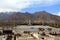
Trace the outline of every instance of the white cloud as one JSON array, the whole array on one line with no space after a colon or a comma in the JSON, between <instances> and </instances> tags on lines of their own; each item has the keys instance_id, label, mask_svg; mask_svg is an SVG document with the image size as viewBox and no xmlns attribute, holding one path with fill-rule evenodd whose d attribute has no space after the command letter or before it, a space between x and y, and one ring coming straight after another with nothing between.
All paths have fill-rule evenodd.
<instances>
[{"instance_id":1,"label":"white cloud","mask_svg":"<svg viewBox=\"0 0 60 40\"><path fill-rule=\"evenodd\" d=\"M41 6L52 6L50 5L60 4L60 0L0 0L0 12L11 11L19 11L17 10L21 9L19 10L30 7L31 6L38 5L39 4Z\"/></svg>"},{"instance_id":2,"label":"white cloud","mask_svg":"<svg viewBox=\"0 0 60 40\"><path fill-rule=\"evenodd\" d=\"M0 12L11 12L9 11L14 12L18 10L10 9L6 9L8 8L4 9L0 8Z\"/></svg>"},{"instance_id":3,"label":"white cloud","mask_svg":"<svg viewBox=\"0 0 60 40\"><path fill-rule=\"evenodd\" d=\"M56 15L60 16L60 12L59 11Z\"/></svg>"}]
</instances>

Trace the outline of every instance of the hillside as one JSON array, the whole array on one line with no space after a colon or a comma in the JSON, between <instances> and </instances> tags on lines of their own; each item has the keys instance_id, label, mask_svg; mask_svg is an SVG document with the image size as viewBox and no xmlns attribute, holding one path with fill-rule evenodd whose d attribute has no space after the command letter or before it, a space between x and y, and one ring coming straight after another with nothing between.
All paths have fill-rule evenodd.
<instances>
[{"instance_id":1,"label":"hillside","mask_svg":"<svg viewBox=\"0 0 60 40\"><path fill-rule=\"evenodd\" d=\"M11 15L9 17L7 20L12 21L18 22L29 21L29 20L34 21L35 21L39 22L37 21L41 22L39 21L48 22L46 21L51 22L60 22L60 17L55 15L53 15L49 13L44 11L39 11L41 12L36 12L32 14L28 13L29 12L24 13L18 12Z\"/></svg>"},{"instance_id":2,"label":"hillside","mask_svg":"<svg viewBox=\"0 0 60 40\"><path fill-rule=\"evenodd\" d=\"M0 13L0 24L3 25L11 25L9 24L14 25L18 24L16 25L24 24L28 24L30 20L31 25L32 24L42 24L42 23L46 25L47 24L51 25L49 24L54 25L54 24L57 25L57 23L60 27L59 23L60 25L60 16L54 15L51 14L45 11L38 11L40 12L36 12L32 14L33 13L24 12L26 13L18 12L11 12L13 13L9 12L12 14Z\"/></svg>"}]
</instances>

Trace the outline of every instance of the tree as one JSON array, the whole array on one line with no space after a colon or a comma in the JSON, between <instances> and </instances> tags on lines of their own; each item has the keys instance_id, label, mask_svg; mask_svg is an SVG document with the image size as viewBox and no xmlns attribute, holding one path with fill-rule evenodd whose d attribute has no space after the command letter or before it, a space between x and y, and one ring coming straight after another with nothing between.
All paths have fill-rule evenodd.
<instances>
[{"instance_id":1,"label":"tree","mask_svg":"<svg viewBox=\"0 0 60 40\"><path fill-rule=\"evenodd\" d=\"M52 29L53 28L48 28L48 31L51 31Z\"/></svg>"},{"instance_id":2,"label":"tree","mask_svg":"<svg viewBox=\"0 0 60 40\"><path fill-rule=\"evenodd\" d=\"M39 31L44 31L46 29L42 28L38 28Z\"/></svg>"}]
</instances>

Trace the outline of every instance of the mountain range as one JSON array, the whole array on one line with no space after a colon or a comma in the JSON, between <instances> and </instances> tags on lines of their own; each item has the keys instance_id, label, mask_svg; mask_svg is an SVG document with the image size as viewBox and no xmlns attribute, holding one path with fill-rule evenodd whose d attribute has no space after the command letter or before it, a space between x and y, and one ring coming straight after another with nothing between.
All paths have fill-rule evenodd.
<instances>
[{"instance_id":1,"label":"mountain range","mask_svg":"<svg viewBox=\"0 0 60 40\"><path fill-rule=\"evenodd\" d=\"M40 11L32 13L27 12L23 13L24 12L12 12L6 13L8 12L4 13L5 12L0 13L0 22L23 22L21 23L25 22L29 22L29 20L32 22L38 23L41 22L49 22L47 23L54 22L60 22L60 16L54 15L49 13L45 11Z\"/></svg>"}]
</instances>

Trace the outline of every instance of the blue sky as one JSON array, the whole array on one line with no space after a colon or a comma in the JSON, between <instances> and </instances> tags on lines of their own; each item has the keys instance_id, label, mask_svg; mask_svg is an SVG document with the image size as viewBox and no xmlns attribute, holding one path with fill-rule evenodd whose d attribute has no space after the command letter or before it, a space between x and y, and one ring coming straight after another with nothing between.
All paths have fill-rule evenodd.
<instances>
[{"instance_id":1,"label":"blue sky","mask_svg":"<svg viewBox=\"0 0 60 40\"><path fill-rule=\"evenodd\" d=\"M50 13L54 13L52 14L56 13L55 14L60 11L60 5L51 5L53 6L48 6L44 7L38 6L34 8L35 7L31 7L22 9L22 11L27 12L25 11L29 12L33 12L31 13L38 11L46 11Z\"/></svg>"},{"instance_id":2,"label":"blue sky","mask_svg":"<svg viewBox=\"0 0 60 40\"><path fill-rule=\"evenodd\" d=\"M46 11L52 14L60 16L60 0L0 0L0 12L15 12L15 11L19 12L17 11L22 12L29 12L33 13L37 11Z\"/></svg>"}]
</instances>

